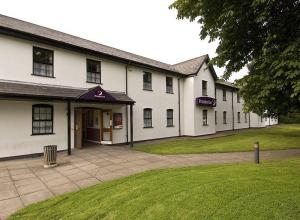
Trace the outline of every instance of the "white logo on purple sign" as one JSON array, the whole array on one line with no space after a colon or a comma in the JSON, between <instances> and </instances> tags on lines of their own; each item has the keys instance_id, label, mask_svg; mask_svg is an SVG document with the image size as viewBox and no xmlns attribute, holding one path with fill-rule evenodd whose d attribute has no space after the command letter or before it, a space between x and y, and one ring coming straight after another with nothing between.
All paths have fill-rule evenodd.
<instances>
[{"instance_id":1,"label":"white logo on purple sign","mask_svg":"<svg viewBox=\"0 0 300 220\"><path fill-rule=\"evenodd\" d=\"M94 97L99 98L105 98L104 94L103 96L103 91L99 90L98 89L95 93Z\"/></svg>"}]
</instances>

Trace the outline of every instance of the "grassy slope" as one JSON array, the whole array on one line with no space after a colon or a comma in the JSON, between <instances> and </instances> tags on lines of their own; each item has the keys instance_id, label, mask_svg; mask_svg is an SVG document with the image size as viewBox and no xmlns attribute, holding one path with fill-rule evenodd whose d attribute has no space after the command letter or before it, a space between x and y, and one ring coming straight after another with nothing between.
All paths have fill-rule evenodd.
<instances>
[{"instance_id":1,"label":"grassy slope","mask_svg":"<svg viewBox=\"0 0 300 220\"><path fill-rule=\"evenodd\" d=\"M236 134L224 137L215 138L209 139L202 139L202 140L194 138L169 141L165 141L160 143L138 145L133 149L150 153L161 154L176 154L199 153L226 152L247 151L251 151L253 148L253 144L256 140L260 142L261 150L274 150L283 149L300 148L300 124L295 124L293 125L282 125L274 127L257 129L243 130Z\"/></svg>"},{"instance_id":2,"label":"grassy slope","mask_svg":"<svg viewBox=\"0 0 300 220\"><path fill-rule=\"evenodd\" d=\"M34 204L14 214L10 219L113 219L232 219L300 219L300 158L274 161L258 165L251 164L193 167L151 171L122 179L101 184L76 192L57 197L40 203Z\"/></svg>"}]
</instances>

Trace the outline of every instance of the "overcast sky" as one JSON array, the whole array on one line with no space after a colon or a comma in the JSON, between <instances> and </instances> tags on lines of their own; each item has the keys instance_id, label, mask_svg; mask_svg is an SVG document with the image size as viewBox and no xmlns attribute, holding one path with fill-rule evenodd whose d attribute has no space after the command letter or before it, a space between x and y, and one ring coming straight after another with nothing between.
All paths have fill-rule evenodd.
<instances>
[{"instance_id":1,"label":"overcast sky","mask_svg":"<svg viewBox=\"0 0 300 220\"><path fill-rule=\"evenodd\" d=\"M120 49L150 58L171 64L176 63L208 53L210 57L215 57L215 50L218 42L208 43L208 40L200 40L199 36L200 30L200 25L196 23L191 23L187 20L176 20L176 10L169 10L168 7L174 0L80 0L53 0L49 1L35 0L0 0L0 13L9 16L51 28ZM243 76L247 72L243 70L231 76L230 81ZM222 76L222 69L216 68L218 76Z\"/></svg>"}]
</instances>

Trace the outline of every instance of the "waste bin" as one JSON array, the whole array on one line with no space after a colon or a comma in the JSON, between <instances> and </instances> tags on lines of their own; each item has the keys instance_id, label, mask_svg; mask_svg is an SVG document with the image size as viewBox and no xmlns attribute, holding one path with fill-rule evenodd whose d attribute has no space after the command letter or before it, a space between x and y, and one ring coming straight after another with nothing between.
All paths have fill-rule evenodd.
<instances>
[{"instance_id":1,"label":"waste bin","mask_svg":"<svg viewBox=\"0 0 300 220\"><path fill-rule=\"evenodd\" d=\"M56 157L57 159L57 145L47 145L49 146L44 146L44 168L49 168L57 166Z\"/></svg>"}]
</instances>

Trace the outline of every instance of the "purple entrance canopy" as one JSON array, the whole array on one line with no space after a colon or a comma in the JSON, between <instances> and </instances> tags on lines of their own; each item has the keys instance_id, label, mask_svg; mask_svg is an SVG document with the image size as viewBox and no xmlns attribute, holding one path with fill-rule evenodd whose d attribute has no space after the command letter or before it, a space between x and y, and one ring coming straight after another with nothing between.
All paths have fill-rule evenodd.
<instances>
[{"instance_id":1,"label":"purple entrance canopy","mask_svg":"<svg viewBox=\"0 0 300 220\"><path fill-rule=\"evenodd\" d=\"M110 103L117 103L132 104L135 102L124 93L116 92L110 92L106 91L99 86L98 86L88 90L82 94L77 98L77 100L82 101L92 101Z\"/></svg>"},{"instance_id":2,"label":"purple entrance canopy","mask_svg":"<svg viewBox=\"0 0 300 220\"><path fill-rule=\"evenodd\" d=\"M215 107L216 107L216 99L211 97L206 97L207 96L203 97L197 97L196 100L196 105L204 106Z\"/></svg>"}]
</instances>

